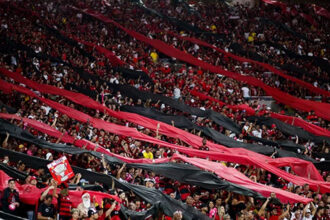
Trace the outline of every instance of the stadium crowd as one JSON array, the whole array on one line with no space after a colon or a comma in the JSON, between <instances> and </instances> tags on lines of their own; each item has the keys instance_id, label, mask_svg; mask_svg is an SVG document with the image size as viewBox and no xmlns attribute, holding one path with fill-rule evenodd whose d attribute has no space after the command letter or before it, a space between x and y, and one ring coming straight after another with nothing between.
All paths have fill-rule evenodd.
<instances>
[{"instance_id":1,"label":"stadium crowd","mask_svg":"<svg viewBox=\"0 0 330 220\"><path fill-rule=\"evenodd\" d=\"M103 23L69 7L69 4L81 8L89 8L103 13L129 29L135 30L151 38L161 40L202 60L225 69L261 79L268 85L298 97L315 96L314 92L272 73L256 64L242 63L208 48L183 40L177 36L197 37L194 33L181 30L166 19L148 13L133 1L64 1L15 1L17 8L3 2L0 11L2 46L9 40L32 48L34 52L56 57L108 82L121 85L131 85L140 90L171 97L190 106L217 111L242 126L241 134L236 134L208 119L185 113L159 102L136 100L124 96L119 92L114 93L106 84L81 77L74 69L60 63L31 56L25 50L1 51L0 66L41 84L53 85L59 88L73 89L78 87L97 95L93 99L118 112L123 105L154 108L165 114L185 116L199 126L210 127L239 142L261 144L257 141L249 139L248 135L275 141L282 140L293 140L306 150L295 152L310 156L314 153L329 154L329 147L325 141L320 144L284 134L274 125L270 126L247 122L245 111L235 110L190 94L191 90L199 91L230 105L246 104L255 110L257 115L269 116L271 108L250 97L266 95L262 89L216 74L163 55L145 43L139 42L117 28ZM329 42L327 27L330 21L315 15L304 5L297 5L293 7L314 17L320 27L314 27L298 16L281 14L275 6L262 4L257 7L250 8L242 5L228 6L218 1L196 4L192 11L188 11L185 3L173 1L146 1L145 5L162 13L188 22L203 30L225 35L231 41L227 42L201 36L217 47L230 51L230 43L240 43L247 51L256 52L271 64L292 64L307 72L302 76L293 71L282 71L330 92L328 72L311 62L295 58L289 59L282 51L261 42L267 41L278 43L301 55L309 54L328 59L330 54L326 47ZM201 187L182 183L141 169L126 168L126 164L114 165L88 154L72 155L51 150L11 137L8 132L3 138L2 147L51 161L66 155L72 165L114 176L120 181L158 189L170 196L191 206L213 219L315 219L319 220L330 219L330 198L327 193L311 190L308 184L298 186L260 168L219 161L225 166L234 167L253 181L273 186L312 199L311 203L282 204L273 192L269 198L261 200L222 190L206 190ZM22 162L12 162L13 158L2 155L2 162L28 175L22 183L46 190L41 194L37 208L20 202L14 179L8 180L8 187L2 194L2 210L33 219L55 219L59 214L59 219L121 219L120 208L115 201L105 200L100 205L87 193L83 194L80 205L74 208L68 198L68 185L75 185L77 190L81 190L88 183L79 172L67 183L59 185L48 174L45 167L32 169ZM82 123L48 106L39 100L17 92L9 94L0 93L1 101L4 105L17 109L16 115L42 122L77 139L86 139L116 154L126 157L151 159L172 157L175 150L94 128L88 123ZM128 79L115 69L105 56L94 48L78 43L81 48L91 54L94 60L82 53L78 48L60 40L46 30L45 25L54 28L67 37L93 43L108 49L124 62L124 68L144 71L152 79L153 83L139 79ZM128 121L116 118L102 112L82 106L60 96L43 94L44 97L104 121L135 128L141 133L171 143L187 147L192 147L179 139L166 136ZM133 211L142 212L153 206L131 192L112 187L107 192L118 196L124 206ZM329 123L312 112L297 111L287 106L281 106L281 114L292 114L318 126L329 130ZM307 41L274 26L259 24L256 15L284 23L297 33L307 33ZM21 121L12 119L10 122L29 131L35 136L53 143L63 143L61 137L54 138L28 126ZM207 140L212 141L200 131L186 130ZM23 85L1 74L1 79L21 86ZM330 174L326 171L320 173L326 182L330 182ZM182 212L173 213L172 219L183 219ZM171 219L169 215L158 217L153 216L148 219ZM7 113L7 109L3 107L0 112ZM321 97L322 101L327 102L327 97ZM209 150L203 145L200 149ZM60 188L60 193L55 189Z\"/></svg>"}]
</instances>

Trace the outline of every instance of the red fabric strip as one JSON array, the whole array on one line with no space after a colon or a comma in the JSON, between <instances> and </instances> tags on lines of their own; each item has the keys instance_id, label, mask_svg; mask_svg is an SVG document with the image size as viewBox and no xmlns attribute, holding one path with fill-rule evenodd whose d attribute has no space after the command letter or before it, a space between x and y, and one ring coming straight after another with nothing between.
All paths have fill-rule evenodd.
<instances>
[{"instance_id":1,"label":"red fabric strip","mask_svg":"<svg viewBox=\"0 0 330 220\"><path fill-rule=\"evenodd\" d=\"M131 36L138 40L150 45L151 46L168 56L173 57L186 62L193 65L198 66L202 68L211 72L221 74L239 81L243 81L251 85L256 86L261 88L269 95L279 102L290 106L294 108L299 110L308 112L313 110L318 116L327 120L330 120L330 104L323 103L307 100L302 99L292 96L287 93L280 91L279 89L273 88L265 84L260 80L250 76L244 76L234 72L227 71L200 60L196 58L189 54L168 45L162 41L156 39L152 39L148 38L141 34L126 28L116 22L105 16L97 12L88 9L82 10L72 7L77 10L81 11L102 21L106 23L112 24L121 29Z\"/></svg>"},{"instance_id":2,"label":"red fabric strip","mask_svg":"<svg viewBox=\"0 0 330 220\"><path fill-rule=\"evenodd\" d=\"M19 193L20 200L25 204L32 205L36 205L41 195L45 190L46 189L40 189L35 186L33 186L26 184L20 185L22 184L16 183L16 189ZM116 200L117 202L121 203L121 200L116 196L105 193L93 191L85 190L83 191L69 190L69 196L70 200L75 207L76 207L81 203L82 199L81 199L83 194L85 193L89 193L92 199L95 195L96 201L98 204L102 204L102 202L103 198L107 198ZM0 170L0 191L2 191L6 188L8 187L8 180L11 179L4 171ZM57 204L57 200L54 199L55 205ZM58 187L57 191L60 192L60 190ZM50 190L50 195L52 192L52 190Z\"/></svg>"},{"instance_id":3,"label":"red fabric strip","mask_svg":"<svg viewBox=\"0 0 330 220\"><path fill-rule=\"evenodd\" d=\"M116 112L109 109L90 98L79 93L72 92L52 86L40 84L27 79L16 73L11 72L4 69L0 69L3 74L16 80L16 81L24 84L43 93L48 93L63 96L74 102L90 108L102 111L107 111L111 115L118 118L127 120L151 129L155 131L158 123L160 123L160 127L159 129L160 133L173 137L181 139L184 141L188 139L187 143L191 143L194 148L200 148L202 139L199 137L169 125L135 114L123 112ZM292 158L292 162L288 162L288 166L299 163L299 167L295 166L291 166L294 172L303 177L307 177L313 179L322 181L323 179L315 167L311 162L306 161L296 158ZM241 156L248 156L252 158L258 159L262 162L267 162L272 158L244 149L233 148L231 149L208 141L207 145L211 151L220 151L231 154L235 154ZM187 153L186 148L180 148L190 156L191 154ZM26 94L31 92L30 90L23 88L27 93ZM178 150L179 148L175 148L176 145L170 147ZM198 152L197 154L193 154L193 156L199 156ZM210 157L210 155L204 155L204 157ZM276 166L276 161L272 163ZM281 166L283 166L283 162L280 162ZM12 84L7 83L8 87ZM32 94L35 95L32 91Z\"/></svg>"},{"instance_id":4,"label":"red fabric strip","mask_svg":"<svg viewBox=\"0 0 330 220\"><path fill-rule=\"evenodd\" d=\"M296 167L306 173L312 173L314 170L306 170L305 168L301 169L301 160L294 160L297 158L280 158L275 160L271 158L267 161L261 161L255 158L251 159L251 157L247 155L236 155L231 153L215 152L203 151L190 149L185 147L177 146L176 148L179 152L195 157L208 158L213 160L233 162L246 165L253 165L264 169L280 177L297 185L302 185L308 183L312 189L316 191L319 186L321 192L330 192L330 184L323 181L317 181L293 175L285 171L275 167L274 165L278 164L282 166L285 166L289 164ZM100 146L96 147L96 145L88 141L84 140L75 141L74 138L66 134L65 134L62 139L63 142L70 143L81 148L83 146L88 146L87 149L91 150L95 150L101 153L106 154L110 156L116 157L128 163L162 163L167 162L171 160L171 158L165 158L153 160L143 159L136 159L128 158L112 153ZM22 120L30 126L34 128L51 136L59 137L61 134L60 132L50 126L34 120L25 118L20 118L19 116L15 115L0 113L0 118Z\"/></svg>"},{"instance_id":5,"label":"red fabric strip","mask_svg":"<svg viewBox=\"0 0 330 220\"><path fill-rule=\"evenodd\" d=\"M324 90L304 81L291 76L284 73L280 70L270 65L271 64L264 63L246 58L238 56L229 52L227 52L224 50L216 47L206 42L199 39L189 37L185 37L169 32L168 33L172 35L173 35L178 38L187 41L203 46L211 48L235 60L241 62L246 62L259 65L268 70L286 79L294 82L298 84L312 92L316 94L320 94L326 96L330 96L330 92Z\"/></svg>"}]
</instances>

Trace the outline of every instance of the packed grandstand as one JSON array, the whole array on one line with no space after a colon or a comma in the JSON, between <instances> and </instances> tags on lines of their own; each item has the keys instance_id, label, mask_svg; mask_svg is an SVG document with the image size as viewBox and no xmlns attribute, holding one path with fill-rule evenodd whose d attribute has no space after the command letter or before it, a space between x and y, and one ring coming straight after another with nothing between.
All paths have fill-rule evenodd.
<instances>
[{"instance_id":1,"label":"packed grandstand","mask_svg":"<svg viewBox=\"0 0 330 220\"><path fill-rule=\"evenodd\" d=\"M12 1L0 0L0 153L0 174L1 218L6 219L75 219L128 219L191 220L195 219L238 220L323 220L330 219L330 175L329 170L330 123L329 31L330 13L326 7L308 3L292 4L273 0L247 1L255 4L236 4L229 1L166 0L162 1L146 0L56 0Z\"/></svg>"}]
</instances>

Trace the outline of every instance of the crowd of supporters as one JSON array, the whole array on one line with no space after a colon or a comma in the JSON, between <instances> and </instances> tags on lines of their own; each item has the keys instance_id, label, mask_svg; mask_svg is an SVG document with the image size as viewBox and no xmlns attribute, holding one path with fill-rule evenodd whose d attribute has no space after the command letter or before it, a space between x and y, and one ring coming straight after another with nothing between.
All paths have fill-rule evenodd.
<instances>
[{"instance_id":1,"label":"crowd of supporters","mask_svg":"<svg viewBox=\"0 0 330 220\"><path fill-rule=\"evenodd\" d=\"M269 117L270 107L250 97L266 95L263 90L218 74L218 75L161 54L150 46L136 40L114 26L103 23L69 7L88 8L101 12L129 29L135 30L151 38L161 40L204 61L231 71L255 77L270 85L297 97L316 96L312 91L270 72L257 64L241 63L211 49L183 40L177 36L199 37L211 44L230 52L231 44L240 43L246 51L255 52L272 65L292 64L307 73L302 76L296 72L283 70L286 74L294 76L330 92L328 72L310 61L287 57L282 51L263 42L278 43L300 55L310 55L328 59L330 54L326 47L329 42L328 20L316 15L305 5L291 6L310 15L318 22L318 27L312 26L301 17L282 13L276 6L262 4L251 8L241 5L229 6L218 1L201 3L195 3L193 7L179 1L145 1L144 6L155 9L164 14L187 22L203 30L224 35L230 42L218 41L214 38L195 34L181 29L167 19L148 13L134 1L48 1L14 2L15 8L8 3L1 3L0 14L2 46L10 41L30 47L35 53L45 54L61 59L107 82L123 85L128 84L140 90L171 97L188 105L202 109L211 109L224 115L240 125L242 129L240 134L236 134L209 119L187 114L160 102L135 100L112 90L100 81L87 80L80 76L73 68L51 60L38 58L21 49L15 50L1 50L0 66L36 82L67 89L82 88L95 94L95 100L116 111L125 105L157 109L164 114L185 116L199 126L209 127L239 142L261 144L257 141L251 140L248 135L275 141L290 140L305 147L295 153L311 156L313 152L328 156L329 147L325 141L321 144L284 134L275 125L269 126L248 122L245 111L235 110L190 94L191 90L199 91L230 105L246 104L256 111L256 115ZM114 176L120 181L155 188L193 207L213 219L314 219L321 220L330 218L330 198L327 193L311 190L308 184L298 186L260 168L221 161L222 165L235 168L254 181L280 188L314 200L310 204L282 204L274 193L264 201L222 190L206 190L201 187L181 183L145 170L110 164L89 154L72 155L43 148L12 137L7 133L3 138L2 147L51 161L65 155L72 165ZM73 208L68 199L68 184L58 185L50 176L44 167L32 169L22 162L12 162L13 158L2 154L1 162L27 174L25 181L19 183L32 185L46 190L40 195L38 207L21 204L14 184L16 180L8 180L8 187L2 194L2 207L4 211L33 219L55 219L59 213L60 219L120 219L120 209L115 201L107 200L98 205L89 194L83 194L81 204ZM86 139L116 154L130 158L158 159L173 156L175 150L94 128L90 123L82 123L54 109L37 99L17 92L0 94L2 104L17 109L16 115L42 122L77 139ZM173 144L190 147L187 143L141 126L77 104L60 96L41 94L44 97L104 121L135 128L142 133ZM92 56L93 60L76 47L53 36L46 26L53 28L69 38L93 43L108 49L124 62L125 68L144 71L152 79L153 83L140 79L127 79L111 65L106 56L95 49L79 43L79 47ZM131 210L140 212L153 206L131 192L112 187L108 192L119 197L123 205ZM280 113L294 115L323 128L329 129L329 123L312 112L301 112L280 104ZM21 119L9 121L29 131L35 136L53 143L63 143L62 137L54 138L28 126ZM263 25L255 15L283 23L297 33L306 34L307 41L274 25ZM80 190L88 183L79 172L69 183ZM202 132L185 129L190 132L210 141ZM0 79L22 86L10 78L0 74ZM330 182L330 175L327 171L320 173L326 182ZM172 219L183 219L182 212L173 213ZM154 216L149 219L170 219L164 215L158 218ZM204 140L200 149L208 150ZM321 97L321 101L328 102L327 97ZM7 113L7 109L3 107L0 112ZM60 194L56 194L56 188L61 188ZM172 126L177 126L173 120Z\"/></svg>"}]
</instances>

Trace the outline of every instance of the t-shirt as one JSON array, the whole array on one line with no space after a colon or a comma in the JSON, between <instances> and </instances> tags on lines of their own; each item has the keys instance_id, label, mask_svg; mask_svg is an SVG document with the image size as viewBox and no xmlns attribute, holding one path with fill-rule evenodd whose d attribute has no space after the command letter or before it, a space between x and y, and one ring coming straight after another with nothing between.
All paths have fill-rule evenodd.
<instances>
[{"instance_id":1,"label":"t-shirt","mask_svg":"<svg viewBox=\"0 0 330 220\"><path fill-rule=\"evenodd\" d=\"M153 61L153 62L157 62L158 58L158 54L155 52L151 52L151 54L150 55Z\"/></svg>"},{"instance_id":2,"label":"t-shirt","mask_svg":"<svg viewBox=\"0 0 330 220\"><path fill-rule=\"evenodd\" d=\"M254 130L253 132L252 130L252 135L256 137L262 138L262 130L257 131L259 130Z\"/></svg>"},{"instance_id":3,"label":"t-shirt","mask_svg":"<svg viewBox=\"0 0 330 220\"><path fill-rule=\"evenodd\" d=\"M308 216L310 217L303 217L303 219L301 220L312 220L313 219L313 215Z\"/></svg>"},{"instance_id":4,"label":"t-shirt","mask_svg":"<svg viewBox=\"0 0 330 220\"><path fill-rule=\"evenodd\" d=\"M38 209L38 213L42 213L40 214L44 217L49 217L54 218L55 212L55 208L53 204L49 205L49 206L44 203L40 204L40 205Z\"/></svg>"},{"instance_id":5,"label":"t-shirt","mask_svg":"<svg viewBox=\"0 0 330 220\"><path fill-rule=\"evenodd\" d=\"M250 93L250 89L246 87L242 87L241 89L243 93L243 97L245 98L249 98L250 96L249 91Z\"/></svg>"},{"instance_id":6,"label":"t-shirt","mask_svg":"<svg viewBox=\"0 0 330 220\"><path fill-rule=\"evenodd\" d=\"M179 88L175 88L174 91L174 97L175 99L179 99L181 95L181 92Z\"/></svg>"},{"instance_id":7,"label":"t-shirt","mask_svg":"<svg viewBox=\"0 0 330 220\"><path fill-rule=\"evenodd\" d=\"M148 152L144 151L143 153L143 157L147 159L153 159L153 153L152 152Z\"/></svg>"}]
</instances>

